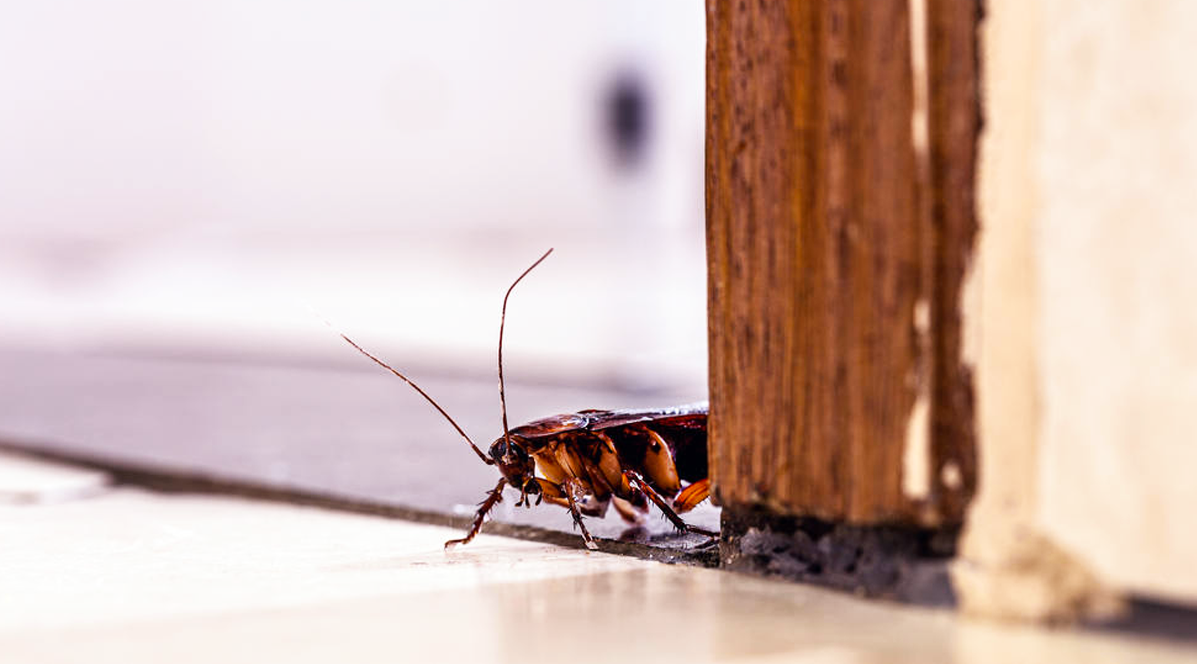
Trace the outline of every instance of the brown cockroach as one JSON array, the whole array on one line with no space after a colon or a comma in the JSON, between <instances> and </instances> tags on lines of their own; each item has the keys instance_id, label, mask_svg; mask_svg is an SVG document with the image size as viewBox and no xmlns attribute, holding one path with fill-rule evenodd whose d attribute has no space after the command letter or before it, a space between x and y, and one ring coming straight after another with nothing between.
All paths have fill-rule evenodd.
<instances>
[{"instance_id":1,"label":"brown cockroach","mask_svg":"<svg viewBox=\"0 0 1197 664\"><path fill-rule=\"evenodd\" d=\"M512 282L503 299L498 348L498 375L503 435L493 442L485 454L437 402L412 381L340 332L340 336L358 351L408 384L437 410L465 440L484 464L497 466L502 476L481 502L466 537L445 542L446 549L470 542L480 531L489 511L502 500L502 492L509 485L521 492L516 505L530 507L545 501L568 508L588 550L598 548L583 522L583 516L603 517L612 503L624 520L637 524L653 503L678 530L714 537L718 534L687 524L680 516L708 498L706 439L707 407L705 403L662 409L630 410L586 410L544 418L513 428L508 427L503 376L502 346L508 297L517 284L553 252L551 248Z\"/></svg>"}]
</instances>

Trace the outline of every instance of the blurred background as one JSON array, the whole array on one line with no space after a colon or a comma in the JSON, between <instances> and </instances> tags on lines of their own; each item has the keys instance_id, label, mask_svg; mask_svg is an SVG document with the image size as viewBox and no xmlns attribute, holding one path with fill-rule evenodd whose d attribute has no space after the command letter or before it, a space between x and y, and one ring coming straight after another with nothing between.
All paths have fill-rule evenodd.
<instances>
[{"instance_id":1,"label":"blurred background","mask_svg":"<svg viewBox=\"0 0 1197 664\"><path fill-rule=\"evenodd\" d=\"M314 308L367 347L406 368L493 376L501 297L512 280L548 247L557 251L512 297L506 345L509 377L705 395L706 342L703 234L703 10L700 2L581 2L456 0L435 3L231 1L67 0L7 5L0 33L0 337L8 347L282 361L361 362L307 308Z\"/></svg>"}]
</instances>

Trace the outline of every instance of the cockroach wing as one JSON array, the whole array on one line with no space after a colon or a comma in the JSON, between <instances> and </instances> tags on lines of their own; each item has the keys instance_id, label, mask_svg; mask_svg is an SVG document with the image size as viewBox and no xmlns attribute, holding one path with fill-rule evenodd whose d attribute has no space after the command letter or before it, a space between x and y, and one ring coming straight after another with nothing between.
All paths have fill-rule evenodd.
<instances>
[{"instance_id":1,"label":"cockroach wing","mask_svg":"<svg viewBox=\"0 0 1197 664\"><path fill-rule=\"evenodd\" d=\"M588 430L600 430L640 423L650 423L674 427L705 429L708 410L707 401L675 407L651 409L611 410L583 410L577 415L586 415L589 419Z\"/></svg>"},{"instance_id":2,"label":"cockroach wing","mask_svg":"<svg viewBox=\"0 0 1197 664\"><path fill-rule=\"evenodd\" d=\"M548 437L566 432L585 429L590 422L590 417L582 413L557 415L537 420L511 429L511 433L529 439Z\"/></svg>"}]
</instances>

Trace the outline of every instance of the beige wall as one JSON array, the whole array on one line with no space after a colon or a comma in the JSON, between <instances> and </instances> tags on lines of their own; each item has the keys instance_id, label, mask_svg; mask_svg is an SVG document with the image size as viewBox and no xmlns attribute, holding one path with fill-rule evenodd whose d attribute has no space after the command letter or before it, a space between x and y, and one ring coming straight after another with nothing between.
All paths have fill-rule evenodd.
<instances>
[{"instance_id":1,"label":"beige wall","mask_svg":"<svg viewBox=\"0 0 1197 664\"><path fill-rule=\"evenodd\" d=\"M967 607L990 612L1048 617L1107 606L1107 589L1197 604L1197 477L1197 444L1193 421L1197 416L1197 82L1190 48L1197 43L1197 4L1182 0L1008 0L989 3L983 34L986 129L982 140L980 209L982 230L964 307L971 340L966 351L977 368L982 477L957 576Z\"/></svg>"},{"instance_id":2,"label":"beige wall","mask_svg":"<svg viewBox=\"0 0 1197 664\"><path fill-rule=\"evenodd\" d=\"M1099 574L1141 592L1197 599L1197 361L1197 72L1197 4L1188 0L1120 1L1055 0L1045 3L1042 96L1042 139L1037 157L1042 205L1037 226L1043 414L1042 428L1041 519L1046 530L1090 560Z\"/></svg>"}]
</instances>

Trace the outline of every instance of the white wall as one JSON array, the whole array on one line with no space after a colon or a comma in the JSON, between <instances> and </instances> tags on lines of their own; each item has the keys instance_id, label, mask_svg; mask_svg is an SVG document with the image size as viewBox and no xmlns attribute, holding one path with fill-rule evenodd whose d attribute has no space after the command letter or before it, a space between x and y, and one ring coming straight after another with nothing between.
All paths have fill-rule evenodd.
<instances>
[{"instance_id":1,"label":"white wall","mask_svg":"<svg viewBox=\"0 0 1197 664\"><path fill-rule=\"evenodd\" d=\"M304 352L339 353L301 303L308 302L369 342L428 363L490 364L502 292L514 276L550 245L558 251L512 301L511 359L547 368L560 363L638 380L681 380L705 386L705 280L702 255L703 13L701 2L381 2L75 0L9 4L0 23L0 332L9 342L173 347L296 348ZM619 71L630 68L641 76L650 94L652 131L644 164L629 173L615 170L603 138L602 92Z\"/></svg>"}]
</instances>

